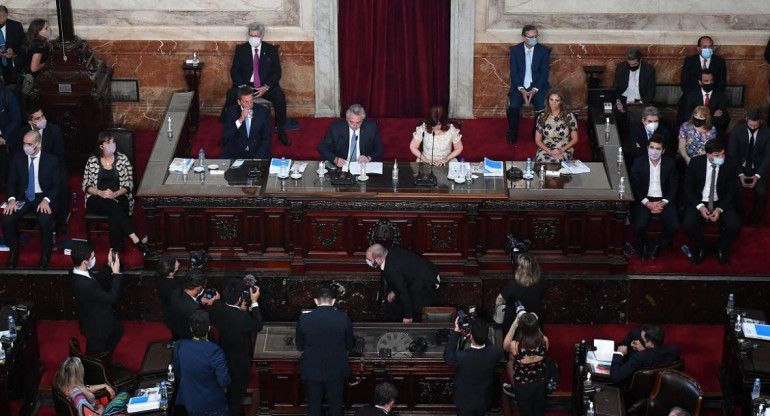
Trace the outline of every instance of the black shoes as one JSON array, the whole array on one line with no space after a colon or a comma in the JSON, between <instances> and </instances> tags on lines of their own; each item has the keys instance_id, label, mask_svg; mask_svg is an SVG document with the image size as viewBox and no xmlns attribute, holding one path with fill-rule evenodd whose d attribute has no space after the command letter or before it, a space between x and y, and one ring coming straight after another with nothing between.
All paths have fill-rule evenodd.
<instances>
[{"instance_id":1,"label":"black shoes","mask_svg":"<svg viewBox=\"0 0 770 416\"><path fill-rule=\"evenodd\" d=\"M648 257L652 260L656 260L660 253L661 247L661 246L657 244L654 244L647 249L647 253Z\"/></svg>"},{"instance_id":2,"label":"black shoes","mask_svg":"<svg viewBox=\"0 0 770 416\"><path fill-rule=\"evenodd\" d=\"M291 146L291 142L285 132L279 132L278 135L279 139L284 145L288 147Z\"/></svg>"},{"instance_id":3,"label":"black shoes","mask_svg":"<svg viewBox=\"0 0 770 416\"><path fill-rule=\"evenodd\" d=\"M10 251L7 265L8 269L13 270L16 268L18 261L18 251Z\"/></svg>"},{"instance_id":4,"label":"black shoes","mask_svg":"<svg viewBox=\"0 0 770 416\"><path fill-rule=\"evenodd\" d=\"M515 144L517 140L517 135L510 130L506 131L506 136L510 144Z\"/></svg>"},{"instance_id":5,"label":"black shoes","mask_svg":"<svg viewBox=\"0 0 770 416\"><path fill-rule=\"evenodd\" d=\"M37 268L42 270L47 268L50 262L50 253L46 253L48 254L42 254L41 257L40 261Z\"/></svg>"},{"instance_id":6,"label":"black shoes","mask_svg":"<svg viewBox=\"0 0 770 416\"><path fill-rule=\"evenodd\" d=\"M692 261L693 265L699 265L703 262L705 255L705 250L703 249L697 249L693 254Z\"/></svg>"},{"instance_id":7,"label":"black shoes","mask_svg":"<svg viewBox=\"0 0 770 416\"><path fill-rule=\"evenodd\" d=\"M720 250L717 250L717 257L719 262L724 266L730 266L729 255L727 251Z\"/></svg>"}]
</instances>

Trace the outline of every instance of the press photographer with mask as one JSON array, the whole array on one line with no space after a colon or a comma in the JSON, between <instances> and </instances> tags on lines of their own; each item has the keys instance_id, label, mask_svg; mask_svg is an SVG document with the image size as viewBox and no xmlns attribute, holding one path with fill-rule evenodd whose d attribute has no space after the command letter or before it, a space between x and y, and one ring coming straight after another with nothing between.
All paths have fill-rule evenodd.
<instances>
[{"instance_id":1,"label":"press photographer with mask","mask_svg":"<svg viewBox=\"0 0 770 416\"><path fill-rule=\"evenodd\" d=\"M192 269L184 277L182 281L182 287L171 295L171 307L173 327L172 334L174 340L192 338L192 334L190 328L190 318L193 312L197 310L202 310L204 306L210 306L215 302L220 299L219 293L214 290L208 292L208 294L204 294L204 288L206 284L206 278L202 271L198 269Z\"/></svg>"}]
</instances>

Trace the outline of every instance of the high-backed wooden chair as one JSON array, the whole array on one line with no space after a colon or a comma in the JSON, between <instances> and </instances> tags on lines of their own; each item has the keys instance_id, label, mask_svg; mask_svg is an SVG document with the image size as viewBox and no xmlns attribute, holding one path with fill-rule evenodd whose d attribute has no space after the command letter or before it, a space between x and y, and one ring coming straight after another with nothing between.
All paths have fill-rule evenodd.
<instances>
[{"instance_id":1,"label":"high-backed wooden chair","mask_svg":"<svg viewBox=\"0 0 770 416\"><path fill-rule=\"evenodd\" d=\"M115 392L132 390L136 382L136 375L122 368L107 365L107 355L93 356L88 356L82 352L78 340L72 337L69 346L70 356L79 358L83 364L84 370L84 381L86 385L107 384L114 388Z\"/></svg>"},{"instance_id":2,"label":"high-backed wooden chair","mask_svg":"<svg viewBox=\"0 0 770 416\"><path fill-rule=\"evenodd\" d=\"M427 323L429 322L434 323L454 323L457 315L457 311L455 307L433 306L431 307L424 307L422 310L422 322Z\"/></svg>"},{"instance_id":3,"label":"high-backed wooden chair","mask_svg":"<svg viewBox=\"0 0 770 416\"><path fill-rule=\"evenodd\" d=\"M78 416L78 413L73 404L66 395L54 386L52 389L52 394L54 406L55 414L58 416Z\"/></svg>"},{"instance_id":4,"label":"high-backed wooden chair","mask_svg":"<svg viewBox=\"0 0 770 416\"><path fill-rule=\"evenodd\" d=\"M644 368L636 371L632 376L630 383L625 391L625 402L630 413L637 411L648 399L655 386L657 376L661 371L668 370L684 371L684 361L681 359L672 363L654 367Z\"/></svg>"},{"instance_id":5,"label":"high-backed wooden chair","mask_svg":"<svg viewBox=\"0 0 770 416\"><path fill-rule=\"evenodd\" d=\"M693 378L682 372L674 370L665 370L658 373L656 379L654 388L646 404L644 416L667 416L673 407L679 407L687 411L693 416L698 416L701 406L703 398L702 388Z\"/></svg>"}]
</instances>

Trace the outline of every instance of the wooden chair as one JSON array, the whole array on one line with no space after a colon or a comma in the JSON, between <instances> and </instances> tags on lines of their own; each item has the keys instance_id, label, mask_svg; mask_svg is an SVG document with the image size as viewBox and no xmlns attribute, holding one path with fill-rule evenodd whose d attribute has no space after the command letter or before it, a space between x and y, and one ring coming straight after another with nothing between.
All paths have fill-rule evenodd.
<instances>
[{"instance_id":1,"label":"wooden chair","mask_svg":"<svg viewBox=\"0 0 770 416\"><path fill-rule=\"evenodd\" d=\"M454 323L457 315L457 311L455 307L449 307L438 306L434 307L424 307L422 310L422 323Z\"/></svg>"},{"instance_id":2,"label":"wooden chair","mask_svg":"<svg viewBox=\"0 0 770 416\"><path fill-rule=\"evenodd\" d=\"M110 133L114 139L117 151L126 155L130 163L135 167L135 156L134 133L130 130L119 128L104 130ZM102 229L99 224L107 224L109 221L109 216L105 215L97 214L87 212L83 215L86 223L87 238L90 242L92 233L109 233L109 228ZM134 178L135 189L137 185Z\"/></svg>"},{"instance_id":3,"label":"wooden chair","mask_svg":"<svg viewBox=\"0 0 770 416\"><path fill-rule=\"evenodd\" d=\"M55 413L58 416L78 416L77 410L74 405L64 393L54 386L52 389L52 394Z\"/></svg>"},{"instance_id":4,"label":"wooden chair","mask_svg":"<svg viewBox=\"0 0 770 416\"><path fill-rule=\"evenodd\" d=\"M703 398L702 388L694 379L681 371L671 370L663 370L657 374L654 388L646 404L644 416L667 416L673 407L679 407L689 412L691 416L698 416L701 406Z\"/></svg>"},{"instance_id":5,"label":"wooden chair","mask_svg":"<svg viewBox=\"0 0 770 416\"><path fill-rule=\"evenodd\" d=\"M72 338L69 345L70 356L79 358L83 364L84 370L84 381L86 385L103 384L107 384L114 388L116 392L133 390L136 382L136 375L122 368L107 365L108 359L108 355L104 354L97 356L89 356L81 352L81 348L77 339Z\"/></svg>"},{"instance_id":6,"label":"wooden chair","mask_svg":"<svg viewBox=\"0 0 770 416\"><path fill-rule=\"evenodd\" d=\"M646 403L655 386L657 376L661 371L668 370L684 371L684 361L681 359L672 363L659 366L646 368L638 370L633 374L630 382L624 393L625 397L625 402L629 413L635 412Z\"/></svg>"}]
</instances>

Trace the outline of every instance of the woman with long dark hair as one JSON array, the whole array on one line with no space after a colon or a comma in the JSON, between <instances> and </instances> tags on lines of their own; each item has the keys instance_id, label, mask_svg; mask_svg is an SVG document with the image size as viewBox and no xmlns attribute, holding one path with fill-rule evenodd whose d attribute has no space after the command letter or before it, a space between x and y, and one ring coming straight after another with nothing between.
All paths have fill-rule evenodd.
<instances>
[{"instance_id":1,"label":"woman with long dark hair","mask_svg":"<svg viewBox=\"0 0 770 416\"><path fill-rule=\"evenodd\" d=\"M546 94L545 108L542 114L537 118L535 138L537 149L535 161L550 163L571 159L574 151L574 147L578 141L578 131L577 120L573 113L567 111L564 96L559 90L553 89Z\"/></svg>"},{"instance_id":2,"label":"woman with long dark hair","mask_svg":"<svg viewBox=\"0 0 770 416\"><path fill-rule=\"evenodd\" d=\"M463 151L462 136L459 130L450 122L443 106L435 105L430 108L427 113L423 124L417 127L413 134L413 138L410 144L410 150L417 158L417 162L424 162L436 166L443 166L447 164L451 161L456 161L457 156ZM422 151L419 149L422 143Z\"/></svg>"},{"instance_id":3,"label":"woman with long dark hair","mask_svg":"<svg viewBox=\"0 0 770 416\"><path fill-rule=\"evenodd\" d=\"M509 352L509 359L507 367L513 387L517 403L517 407L521 416L544 416L547 394L547 380L545 356L549 346L549 339L541 332L537 316L532 313L524 312L518 316L508 331L503 343L503 349Z\"/></svg>"}]
</instances>

